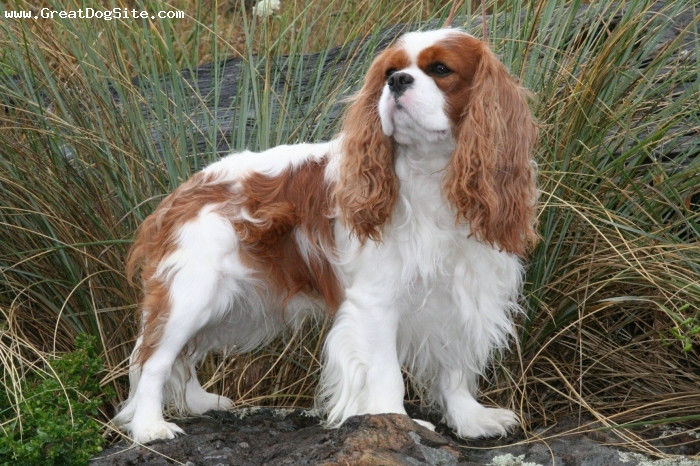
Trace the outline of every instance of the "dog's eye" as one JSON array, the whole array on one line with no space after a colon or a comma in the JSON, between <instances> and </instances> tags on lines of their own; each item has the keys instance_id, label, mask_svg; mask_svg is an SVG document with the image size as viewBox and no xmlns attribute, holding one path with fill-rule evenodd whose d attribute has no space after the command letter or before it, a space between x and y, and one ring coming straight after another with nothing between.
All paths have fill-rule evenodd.
<instances>
[{"instance_id":1,"label":"dog's eye","mask_svg":"<svg viewBox=\"0 0 700 466\"><path fill-rule=\"evenodd\" d=\"M449 75L453 71L444 64L440 62L436 62L429 65L428 70L428 74L439 77L443 77Z\"/></svg>"},{"instance_id":2,"label":"dog's eye","mask_svg":"<svg viewBox=\"0 0 700 466\"><path fill-rule=\"evenodd\" d=\"M385 78L388 78L398 70L395 68L390 68L386 70L385 74Z\"/></svg>"}]
</instances>

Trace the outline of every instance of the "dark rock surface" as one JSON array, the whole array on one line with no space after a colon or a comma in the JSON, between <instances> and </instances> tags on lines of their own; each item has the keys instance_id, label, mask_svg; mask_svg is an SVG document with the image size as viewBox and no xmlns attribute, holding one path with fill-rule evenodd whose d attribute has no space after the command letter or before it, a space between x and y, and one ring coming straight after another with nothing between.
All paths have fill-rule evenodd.
<instances>
[{"instance_id":1,"label":"dark rock surface","mask_svg":"<svg viewBox=\"0 0 700 466\"><path fill-rule=\"evenodd\" d=\"M321 426L319 418L301 410L275 410L263 408L252 411L211 412L202 417L183 419L177 422L188 434L172 440L155 442L146 446L138 446L122 441L92 460L92 465L126 465L147 464L160 465L182 463L192 465L329 464L406 465L493 465L497 466L574 465L625 465L686 466L699 465L697 440L691 433L686 440L675 435L673 442L686 444L672 452L688 456L654 461L638 453L627 452L599 442L613 442L617 439L609 432L555 436L556 432L565 432L570 426L562 425L546 432L542 439L525 441L523 433L515 433L506 438L464 441L453 437L445 426L438 426L438 434L419 426L406 416L396 415L359 416L351 418L339 429L326 429Z\"/></svg>"}]
</instances>

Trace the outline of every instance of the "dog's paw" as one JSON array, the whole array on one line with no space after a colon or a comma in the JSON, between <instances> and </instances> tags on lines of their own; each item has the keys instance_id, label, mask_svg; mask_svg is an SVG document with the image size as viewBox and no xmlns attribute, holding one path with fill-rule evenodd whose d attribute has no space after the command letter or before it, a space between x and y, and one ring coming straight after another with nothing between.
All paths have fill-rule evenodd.
<instances>
[{"instance_id":1,"label":"dog's paw","mask_svg":"<svg viewBox=\"0 0 700 466\"><path fill-rule=\"evenodd\" d=\"M203 392L194 396L187 396L187 406L191 414L199 415L211 410L229 410L233 408L233 401L227 397L205 392Z\"/></svg>"},{"instance_id":2,"label":"dog's paw","mask_svg":"<svg viewBox=\"0 0 700 466\"><path fill-rule=\"evenodd\" d=\"M132 403L128 403L113 417L112 422L115 425L119 427L125 426L133 419L134 413L134 406Z\"/></svg>"},{"instance_id":3,"label":"dog's paw","mask_svg":"<svg viewBox=\"0 0 700 466\"><path fill-rule=\"evenodd\" d=\"M427 421L422 420L413 418L413 421L423 427L434 432L436 428L435 429L435 425Z\"/></svg>"},{"instance_id":4,"label":"dog's paw","mask_svg":"<svg viewBox=\"0 0 700 466\"><path fill-rule=\"evenodd\" d=\"M472 438L502 436L506 435L511 429L519 424L519 420L515 413L507 409L493 408L488 408L477 404L459 412L452 412L447 414L445 421L455 432L458 436L466 438Z\"/></svg>"},{"instance_id":5,"label":"dog's paw","mask_svg":"<svg viewBox=\"0 0 700 466\"><path fill-rule=\"evenodd\" d=\"M167 422L163 420L155 421L146 424L135 424L133 421L126 426L134 442L144 444L156 440L172 439L180 434L184 434L184 432L180 427L173 423Z\"/></svg>"}]
</instances>

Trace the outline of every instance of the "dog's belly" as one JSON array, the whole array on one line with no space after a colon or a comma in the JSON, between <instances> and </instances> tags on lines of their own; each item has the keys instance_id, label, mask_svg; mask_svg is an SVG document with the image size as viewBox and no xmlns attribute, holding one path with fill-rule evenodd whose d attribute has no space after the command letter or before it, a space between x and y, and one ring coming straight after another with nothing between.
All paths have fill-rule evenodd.
<instances>
[{"instance_id":1,"label":"dog's belly","mask_svg":"<svg viewBox=\"0 0 700 466\"><path fill-rule=\"evenodd\" d=\"M326 310L318 298L300 294L285 303L279 296L265 292L260 292L258 287L251 286L250 291L235 297L228 302L222 302L219 314L212 317L210 322L202 329L192 341L190 348L194 360L199 360L211 351L223 351L229 353L245 353L269 342L286 328L296 328L301 325L309 318L316 318Z\"/></svg>"}]
</instances>

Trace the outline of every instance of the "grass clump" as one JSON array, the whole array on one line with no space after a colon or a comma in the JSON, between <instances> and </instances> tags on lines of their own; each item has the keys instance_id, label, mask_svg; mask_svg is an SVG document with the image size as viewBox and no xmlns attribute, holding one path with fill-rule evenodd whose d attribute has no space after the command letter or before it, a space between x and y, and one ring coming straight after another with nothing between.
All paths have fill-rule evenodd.
<instances>
[{"instance_id":1,"label":"grass clump","mask_svg":"<svg viewBox=\"0 0 700 466\"><path fill-rule=\"evenodd\" d=\"M79 334L75 342L75 349L43 364L31 367L15 389L0 390L0 427L2 431L0 438L0 464L83 464L103 448L102 424L96 420L105 398L113 394L99 385L104 368L96 348L97 340L94 336Z\"/></svg>"}]
</instances>

